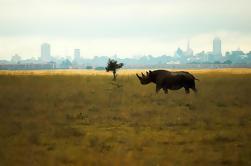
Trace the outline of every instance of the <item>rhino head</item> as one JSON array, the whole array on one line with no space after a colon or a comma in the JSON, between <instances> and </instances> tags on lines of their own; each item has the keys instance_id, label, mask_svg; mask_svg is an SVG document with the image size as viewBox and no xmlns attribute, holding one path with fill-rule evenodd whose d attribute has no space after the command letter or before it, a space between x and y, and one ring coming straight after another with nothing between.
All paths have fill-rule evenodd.
<instances>
[{"instance_id":1,"label":"rhino head","mask_svg":"<svg viewBox=\"0 0 251 166\"><path fill-rule=\"evenodd\" d=\"M146 75L142 73L141 72L142 76L140 77L137 73L136 75L140 81L141 83L141 84L145 85L146 84L150 84L148 83L152 82L151 75L152 72L150 71L145 73L147 74Z\"/></svg>"}]
</instances>

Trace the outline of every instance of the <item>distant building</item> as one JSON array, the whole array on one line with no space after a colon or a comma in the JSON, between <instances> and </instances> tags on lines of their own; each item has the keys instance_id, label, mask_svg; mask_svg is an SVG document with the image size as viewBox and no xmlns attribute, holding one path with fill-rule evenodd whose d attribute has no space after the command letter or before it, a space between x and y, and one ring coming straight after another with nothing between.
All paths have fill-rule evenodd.
<instances>
[{"instance_id":1,"label":"distant building","mask_svg":"<svg viewBox=\"0 0 251 166\"><path fill-rule=\"evenodd\" d=\"M46 62L48 62L52 60L51 53L50 45L47 43L43 43L41 46L41 55L40 60Z\"/></svg>"},{"instance_id":2,"label":"distant building","mask_svg":"<svg viewBox=\"0 0 251 166\"><path fill-rule=\"evenodd\" d=\"M187 49L185 53L187 57L189 57L193 56L193 51L190 47L190 41L188 41L187 45Z\"/></svg>"},{"instance_id":3,"label":"distant building","mask_svg":"<svg viewBox=\"0 0 251 166\"><path fill-rule=\"evenodd\" d=\"M15 64L16 64L20 62L21 61L21 57L17 54L16 53L13 57L12 55L11 62Z\"/></svg>"},{"instance_id":4,"label":"distant building","mask_svg":"<svg viewBox=\"0 0 251 166\"><path fill-rule=\"evenodd\" d=\"M113 55L112 59L117 60L118 59L118 55L116 54L114 55Z\"/></svg>"},{"instance_id":5,"label":"distant building","mask_svg":"<svg viewBox=\"0 0 251 166\"><path fill-rule=\"evenodd\" d=\"M186 63L187 61L186 53L180 48L178 48L175 53L174 56L174 61L176 61L176 63Z\"/></svg>"},{"instance_id":6,"label":"distant building","mask_svg":"<svg viewBox=\"0 0 251 166\"><path fill-rule=\"evenodd\" d=\"M234 63L245 63L246 59L247 61L248 56L249 55L246 55L242 50L241 51L239 47L237 50L233 51L232 50L230 54L230 52L226 52L226 58Z\"/></svg>"},{"instance_id":7,"label":"distant building","mask_svg":"<svg viewBox=\"0 0 251 166\"><path fill-rule=\"evenodd\" d=\"M217 56L222 56L221 46L221 42L220 38L216 37L215 39L214 37L213 44L213 52L212 53Z\"/></svg>"},{"instance_id":8,"label":"distant building","mask_svg":"<svg viewBox=\"0 0 251 166\"><path fill-rule=\"evenodd\" d=\"M74 49L74 55L73 62L77 64L79 64L80 60L81 62L80 49Z\"/></svg>"},{"instance_id":9,"label":"distant building","mask_svg":"<svg viewBox=\"0 0 251 166\"><path fill-rule=\"evenodd\" d=\"M210 51L206 52L206 53L208 61L209 62L215 62L216 60L215 56L212 51Z\"/></svg>"},{"instance_id":10,"label":"distant building","mask_svg":"<svg viewBox=\"0 0 251 166\"><path fill-rule=\"evenodd\" d=\"M55 69L56 65L55 63L51 62L50 63L36 64L29 63L25 64L0 64L0 70L36 70L51 69Z\"/></svg>"},{"instance_id":11,"label":"distant building","mask_svg":"<svg viewBox=\"0 0 251 166\"><path fill-rule=\"evenodd\" d=\"M184 58L184 53L181 48L178 48L175 53L175 55L174 53L175 58Z\"/></svg>"},{"instance_id":12,"label":"distant building","mask_svg":"<svg viewBox=\"0 0 251 166\"><path fill-rule=\"evenodd\" d=\"M247 56L249 61L251 62L251 51L250 51L246 54Z\"/></svg>"},{"instance_id":13,"label":"distant building","mask_svg":"<svg viewBox=\"0 0 251 166\"><path fill-rule=\"evenodd\" d=\"M208 58L208 54L204 51L202 51L200 52L195 55L196 59L196 62L208 62L209 61Z\"/></svg>"}]
</instances>

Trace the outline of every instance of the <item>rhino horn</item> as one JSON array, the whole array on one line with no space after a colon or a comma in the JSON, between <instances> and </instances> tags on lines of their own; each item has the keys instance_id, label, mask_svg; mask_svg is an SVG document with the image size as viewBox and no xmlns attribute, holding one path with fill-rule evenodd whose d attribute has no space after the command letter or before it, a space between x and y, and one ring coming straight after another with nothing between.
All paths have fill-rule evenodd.
<instances>
[{"instance_id":1,"label":"rhino horn","mask_svg":"<svg viewBox=\"0 0 251 166\"><path fill-rule=\"evenodd\" d=\"M140 79L142 79L137 73L136 76Z\"/></svg>"}]
</instances>

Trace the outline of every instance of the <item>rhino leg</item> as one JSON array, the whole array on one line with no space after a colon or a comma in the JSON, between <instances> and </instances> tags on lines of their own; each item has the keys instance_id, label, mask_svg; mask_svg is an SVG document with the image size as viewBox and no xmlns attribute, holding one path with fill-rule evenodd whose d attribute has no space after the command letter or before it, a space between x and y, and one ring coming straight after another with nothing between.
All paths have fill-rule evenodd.
<instances>
[{"instance_id":1,"label":"rhino leg","mask_svg":"<svg viewBox=\"0 0 251 166\"><path fill-rule=\"evenodd\" d=\"M168 90L165 86L165 88L163 88L164 93L167 94L168 94Z\"/></svg>"},{"instance_id":2,"label":"rhino leg","mask_svg":"<svg viewBox=\"0 0 251 166\"><path fill-rule=\"evenodd\" d=\"M195 82L194 79L190 88L191 88L196 94L197 90L195 86Z\"/></svg>"},{"instance_id":3,"label":"rhino leg","mask_svg":"<svg viewBox=\"0 0 251 166\"><path fill-rule=\"evenodd\" d=\"M162 87L158 85L156 85L156 93L160 92L159 91Z\"/></svg>"},{"instance_id":4,"label":"rhino leg","mask_svg":"<svg viewBox=\"0 0 251 166\"><path fill-rule=\"evenodd\" d=\"M191 93L190 92L189 88L185 88L186 95L187 94Z\"/></svg>"}]
</instances>

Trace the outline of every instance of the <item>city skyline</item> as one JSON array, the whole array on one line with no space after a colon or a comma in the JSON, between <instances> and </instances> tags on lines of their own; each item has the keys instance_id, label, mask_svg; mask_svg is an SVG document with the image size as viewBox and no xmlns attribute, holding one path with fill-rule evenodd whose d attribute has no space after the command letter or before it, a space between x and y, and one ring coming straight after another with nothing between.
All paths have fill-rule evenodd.
<instances>
[{"instance_id":1,"label":"city skyline","mask_svg":"<svg viewBox=\"0 0 251 166\"><path fill-rule=\"evenodd\" d=\"M154 52L153 55L150 51L149 53L145 51L141 53L125 55L126 54L120 54L116 52L109 54L101 53L99 54L95 54L91 55L84 51L87 49L78 45L79 47L72 45L68 47L61 47L56 43L51 44L50 42L46 41L47 42L42 42L42 44L44 43L48 44L53 47L50 50L50 52L51 56L64 58L75 55L74 54L74 52L76 48L80 49L83 56L84 54L85 58L92 58L96 56L112 56L117 55L121 57L122 58L129 58L136 57L140 58L141 56L148 55L158 56L163 55L174 56L177 49L177 48L181 48L183 50L187 50L188 48L188 43L189 41L189 46L192 50L194 53L198 53L202 51L209 52L213 52L213 40L217 38L219 38L223 43L221 46L222 56L224 56L226 52L229 52L241 49L242 51L247 52L251 51L251 47L247 47L247 49L243 49L243 48L240 44L236 47L226 49L225 42L226 41L222 41L222 39L217 36L215 36L208 42L207 40L208 45L205 47L208 49L201 49L195 46L195 45L190 38L179 43L183 43L181 45L177 46L172 50L167 50L162 52L160 51L157 53ZM37 49L31 48L31 50L35 50L35 51L32 55L30 54L23 54L19 52L13 52L11 53L6 56L2 56L2 55L0 51L0 59L3 59L10 60L13 55L17 54L26 59L35 58L40 58L42 54L38 53L41 52L41 43L35 48Z\"/></svg>"},{"instance_id":2,"label":"city skyline","mask_svg":"<svg viewBox=\"0 0 251 166\"><path fill-rule=\"evenodd\" d=\"M112 55L116 54L122 57L130 57L147 54L156 55L166 54L167 55L172 55L178 47L185 49L187 44L187 40L190 40L194 52L198 52L202 50L211 51L211 41L215 36L219 36L224 42L222 49L223 53L227 51L235 50L239 47L246 52L250 51L251 39L251 26L250 22L251 14L249 7L251 4L250 0L224 0L220 1L212 0L204 0L206 1L194 0L189 1L181 0L174 1L166 0L145 0L123 0L118 2L113 0L96 1L84 0L75 0L71 1L61 0L25 0L21 1L15 0L0 0L0 19L1 23L0 32L0 59L10 59L13 54L19 54L24 58L39 57L40 43L47 42L54 46L51 51L54 56L67 56L72 55L72 50L79 48L82 54L89 58L102 55Z\"/></svg>"},{"instance_id":3,"label":"city skyline","mask_svg":"<svg viewBox=\"0 0 251 166\"><path fill-rule=\"evenodd\" d=\"M196 52L195 53L194 48L191 48L190 45L190 40L187 41L187 45L185 49L185 47L177 47L173 54L161 54L157 55L147 54L141 54L137 56L125 57L122 56L117 54L107 55L105 55L103 54L91 57L85 56L87 55L80 54L80 50L82 51L81 49L77 48L74 47L69 54L69 50L67 50L67 52L68 54L64 56L57 56L52 53L51 52L51 44L47 42L40 44L40 54L37 53L37 56L30 57L46 62L44 61L51 61L53 56L54 57L59 58L63 58L70 59L74 61L78 60L82 58L93 58L99 56L115 57L114 56L121 58L139 58L143 56L149 55L157 57L158 56L164 55L171 56L175 56L177 49L181 49L181 51L184 51L187 55L188 56L193 56L193 55L201 53L201 52L210 53L215 54L213 55L225 56L225 53L233 51L236 51L241 50L240 47L224 52L222 49L222 42L220 38L219 37L215 37L211 42L211 46L210 44L211 49L209 50L199 50ZM16 53L12 55L10 59L1 59L4 60L10 60L14 55L14 57L18 55L18 57L19 55L22 59L23 57L17 53ZM245 53L249 53L251 50L250 50ZM52 45L52 49L53 51L53 47ZM27 58L25 59L29 59L31 58Z\"/></svg>"},{"instance_id":4,"label":"city skyline","mask_svg":"<svg viewBox=\"0 0 251 166\"><path fill-rule=\"evenodd\" d=\"M28 59L24 59L17 54L13 55L10 61L6 60L0 60L0 70L14 70L47 69L87 69L104 70L104 67L109 59L114 59L124 63L126 68L158 67L185 68L189 67L202 68L207 68L230 67L250 67L251 63L251 51L247 52L246 53L239 49L226 52L223 57L222 50L222 43L220 37L215 37L212 42L212 50L207 52L203 50L197 53L190 47L190 40L187 41L187 46L186 50L182 50L182 49L178 47L173 56L167 55L163 55L153 56L149 54L138 57L128 58L123 58L116 54L111 56L96 56L92 58L87 58L85 55L81 56L81 49L77 48L73 49L73 54L64 58L55 57L51 52L51 47L50 43L41 43L41 49L40 56L37 58Z\"/></svg>"}]
</instances>

